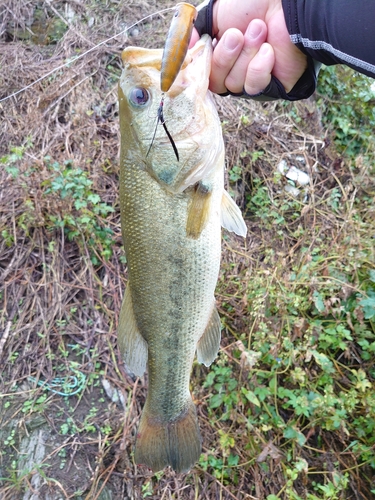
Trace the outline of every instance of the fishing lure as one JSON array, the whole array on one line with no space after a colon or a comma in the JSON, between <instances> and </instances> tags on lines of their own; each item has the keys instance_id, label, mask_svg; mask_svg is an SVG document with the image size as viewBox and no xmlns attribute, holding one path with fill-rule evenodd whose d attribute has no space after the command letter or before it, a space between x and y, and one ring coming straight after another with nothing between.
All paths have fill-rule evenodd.
<instances>
[{"instance_id":1,"label":"fishing lure","mask_svg":"<svg viewBox=\"0 0 375 500\"><path fill-rule=\"evenodd\" d=\"M154 140L158 124L161 123L170 141L178 162L179 156L177 148L170 133L167 128L163 114L165 92L169 90L176 78L184 62L188 49L193 28L198 12L194 6L188 3L183 2L176 5L176 9L167 36L162 58L160 78L160 87L162 92L162 96L158 111L158 118L153 138L146 156L149 154Z\"/></svg>"},{"instance_id":2,"label":"fishing lure","mask_svg":"<svg viewBox=\"0 0 375 500\"><path fill-rule=\"evenodd\" d=\"M160 87L162 92L167 92L175 80L185 59L191 37L194 24L198 14L197 10L192 4L182 2L176 5L176 9L168 32L162 58Z\"/></svg>"}]
</instances>

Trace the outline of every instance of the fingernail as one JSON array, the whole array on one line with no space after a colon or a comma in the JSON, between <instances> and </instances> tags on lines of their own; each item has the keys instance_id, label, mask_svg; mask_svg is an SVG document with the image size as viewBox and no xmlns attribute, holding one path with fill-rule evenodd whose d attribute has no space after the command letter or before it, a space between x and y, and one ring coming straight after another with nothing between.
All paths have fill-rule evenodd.
<instances>
[{"instance_id":1,"label":"fingernail","mask_svg":"<svg viewBox=\"0 0 375 500\"><path fill-rule=\"evenodd\" d=\"M225 48L231 51L235 49L239 45L239 41L237 36L231 33L226 33L224 36L223 44Z\"/></svg>"},{"instance_id":2,"label":"fingernail","mask_svg":"<svg viewBox=\"0 0 375 500\"><path fill-rule=\"evenodd\" d=\"M247 31L248 36L252 38L253 39L255 39L261 34L263 25L256 20L254 20L250 22L246 31Z\"/></svg>"}]
</instances>

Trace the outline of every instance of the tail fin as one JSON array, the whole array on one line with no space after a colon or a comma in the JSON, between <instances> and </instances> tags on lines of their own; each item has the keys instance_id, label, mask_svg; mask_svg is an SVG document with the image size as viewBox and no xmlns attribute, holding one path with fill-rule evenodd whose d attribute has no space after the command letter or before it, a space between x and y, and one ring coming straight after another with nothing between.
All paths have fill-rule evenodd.
<instances>
[{"instance_id":1,"label":"tail fin","mask_svg":"<svg viewBox=\"0 0 375 500\"><path fill-rule=\"evenodd\" d=\"M199 458L201 451L201 437L194 404L190 398L186 407L178 417L168 422L163 422L159 419L148 416L147 407L147 401L141 419L137 436L135 455L136 463L148 466L155 472L162 470L169 464L176 472L188 472Z\"/></svg>"}]
</instances>

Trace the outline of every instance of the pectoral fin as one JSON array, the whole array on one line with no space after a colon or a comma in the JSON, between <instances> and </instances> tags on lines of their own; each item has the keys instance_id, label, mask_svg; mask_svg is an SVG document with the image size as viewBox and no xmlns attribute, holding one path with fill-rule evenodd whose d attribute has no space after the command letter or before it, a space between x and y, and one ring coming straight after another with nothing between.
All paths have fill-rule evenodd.
<instances>
[{"instance_id":1,"label":"pectoral fin","mask_svg":"<svg viewBox=\"0 0 375 500\"><path fill-rule=\"evenodd\" d=\"M138 329L134 315L131 294L130 284L128 282L125 292L120 314L118 329L118 344L125 363L131 372L138 376L142 376L146 369L148 356L148 346Z\"/></svg>"},{"instance_id":2,"label":"pectoral fin","mask_svg":"<svg viewBox=\"0 0 375 500\"><path fill-rule=\"evenodd\" d=\"M199 237L207 223L210 213L210 206L212 190L210 186L201 181L197 183L189 208L186 228L187 236L196 239Z\"/></svg>"},{"instance_id":3,"label":"pectoral fin","mask_svg":"<svg viewBox=\"0 0 375 500\"><path fill-rule=\"evenodd\" d=\"M234 232L238 235L245 237L247 232L247 228L242 216L242 214L239 208L234 201L230 196L228 192L224 190L223 193L221 207L221 222L222 226L229 231Z\"/></svg>"},{"instance_id":4,"label":"pectoral fin","mask_svg":"<svg viewBox=\"0 0 375 500\"><path fill-rule=\"evenodd\" d=\"M219 315L215 306L214 307L211 316L210 320L203 334L198 343L197 348L197 358L199 363L202 363L206 366L210 366L216 357L220 347L221 333L221 324Z\"/></svg>"}]
</instances>

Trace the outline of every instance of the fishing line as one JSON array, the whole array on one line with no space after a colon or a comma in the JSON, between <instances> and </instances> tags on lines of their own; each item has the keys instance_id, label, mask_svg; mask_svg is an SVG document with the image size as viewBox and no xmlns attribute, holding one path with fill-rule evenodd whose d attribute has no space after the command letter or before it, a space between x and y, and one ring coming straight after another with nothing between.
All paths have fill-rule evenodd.
<instances>
[{"instance_id":1,"label":"fishing line","mask_svg":"<svg viewBox=\"0 0 375 500\"><path fill-rule=\"evenodd\" d=\"M157 130L157 129L159 122L160 118L159 117L159 111L156 118L156 123L152 139L148 150L146 154L146 158L147 158L153 145Z\"/></svg>"},{"instance_id":2,"label":"fishing line","mask_svg":"<svg viewBox=\"0 0 375 500\"><path fill-rule=\"evenodd\" d=\"M157 120L153 136L148 150L146 154L146 158L150 152L151 149L156 135L158 124L161 123L165 131L174 151L174 152L178 162L179 160L179 154L175 143L170 133L167 128L164 117L163 112L165 94L163 91L160 104L158 108L157 115Z\"/></svg>"},{"instance_id":3,"label":"fishing line","mask_svg":"<svg viewBox=\"0 0 375 500\"><path fill-rule=\"evenodd\" d=\"M154 16L174 9L176 7L170 7L158 11L154 13L148 15L136 22L119 33L101 42L80 55L76 56L67 62L61 65L46 73L46 74L30 84L15 92L9 95L4 98L0 99L0 103L5 101L11 98L16 96L26 90L27 90L57 71L58 71L72 64L97 48L112 40L125 33L137 25Z\"/></svg>"},{"instance_id":4,"label":"fishing line","mask_svg":"<svg viewBox=\"0 0 375 500\"><path fill-rule=\"evenodd\" d=\"M163 96L160 104L158 110L158 121L160 121L164 129L173 148L173 149L178 162L179 160L179 154L177 148L173 139L167 128L164 118L163 113L164 100L164 96Z\"/></svg>"}]
</instances>

